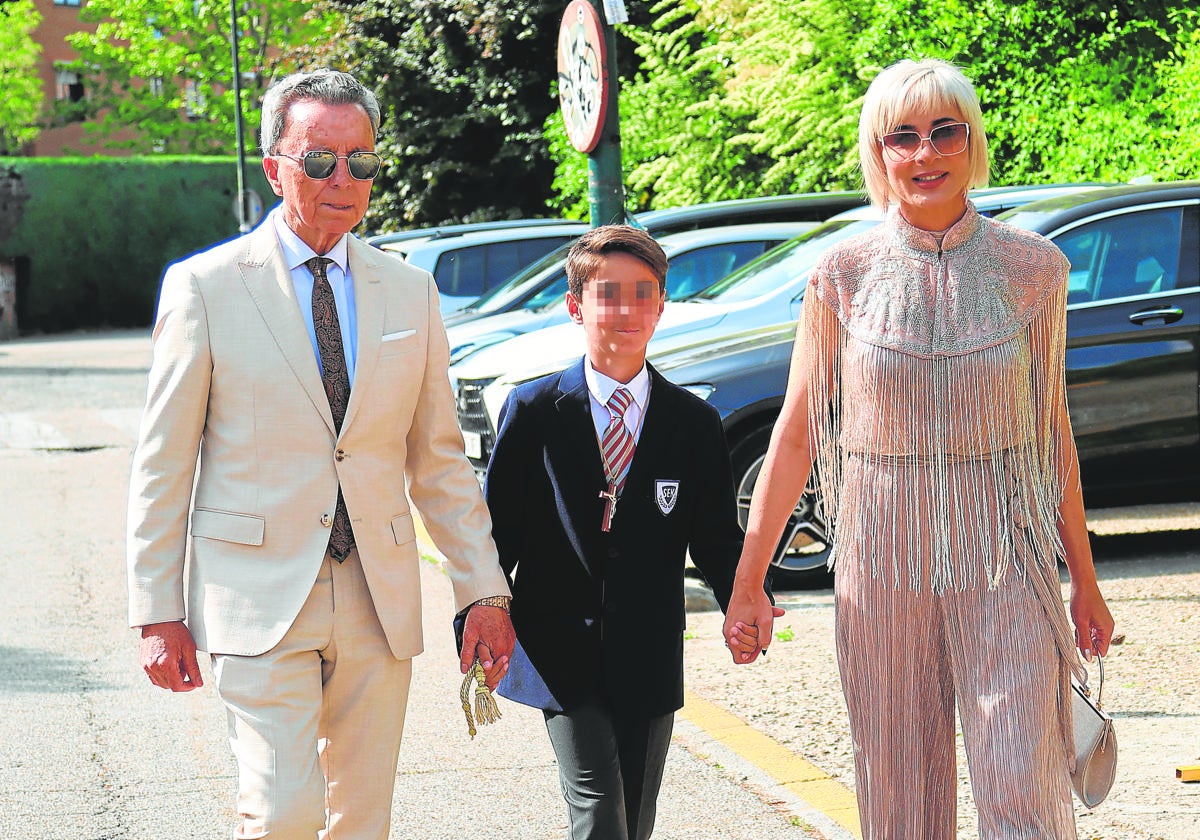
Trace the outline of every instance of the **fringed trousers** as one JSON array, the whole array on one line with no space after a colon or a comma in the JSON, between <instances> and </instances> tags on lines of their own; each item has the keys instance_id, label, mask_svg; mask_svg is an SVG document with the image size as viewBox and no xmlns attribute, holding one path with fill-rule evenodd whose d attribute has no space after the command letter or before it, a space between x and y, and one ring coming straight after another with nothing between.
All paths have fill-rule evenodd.
<instances>
[{"instance_id":1,"label":"fringed trousers","mask_svg":"<svg viewBox=\"0 0 1200 840\"><path fill-rule=\"evenodd\" d=\"M1059 657L1045 612L1029 582L1012 568L997 589L977 588L934 595L926 582L921 591L876 580L850 556L838 555L835 586L837 652L853 740L859 813L865 840L953 840L956 836L956 782L954 706L958 706L981 839L993 840L1076 840L1065 745L1058 717Z\"/></svg>"}]
</instances>

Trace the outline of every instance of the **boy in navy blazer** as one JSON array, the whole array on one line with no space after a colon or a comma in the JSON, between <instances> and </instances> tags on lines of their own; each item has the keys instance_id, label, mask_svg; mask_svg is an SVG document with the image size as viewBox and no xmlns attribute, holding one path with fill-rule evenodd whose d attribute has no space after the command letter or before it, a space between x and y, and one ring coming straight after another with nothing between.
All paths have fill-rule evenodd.
<instances>
[{"instance_id":1,"label":"boy in navy blazer","mask_svg":"<svg viewBox=\"0 0 1200 840\"><path fill-rule=\"evenodd\" d=\"M650 836L675 713L683 704L684 565L688 552L725 609L742 543L726 441L716 409L665 379L645 361L645 351L664 308L667 258L648 233L626 225L610 225L591 230L574 244L567 259L569 313L585 330L588 355L569 369L517 387L505 404L484 490L502 565L513 581L511 615L520 644L498 693L543 710L569 811L572 840L643 840Z\"/></svg>"}]
</instances>

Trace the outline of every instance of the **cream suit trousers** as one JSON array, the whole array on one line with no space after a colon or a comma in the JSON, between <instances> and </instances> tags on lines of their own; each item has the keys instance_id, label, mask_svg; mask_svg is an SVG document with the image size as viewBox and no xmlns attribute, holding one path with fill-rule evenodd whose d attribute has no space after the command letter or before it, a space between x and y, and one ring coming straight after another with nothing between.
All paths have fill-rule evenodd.
<instances>
[{"instance_id":1,"label":"cream suit trousers","mask_svg":"<svg viewBox=\"0 0 1200 840\"><path fill-rule=\"evenodd\" d=\"M258 656L212 655L217 691L227 708L231 743L239 768L237 840L264 838L278 840L387 840L395 775L411 674L411 659L395 659L381 628L356 550L340 565L326 556L314 586L291 628L274 648Z\"/></svg>"}]
</instances>

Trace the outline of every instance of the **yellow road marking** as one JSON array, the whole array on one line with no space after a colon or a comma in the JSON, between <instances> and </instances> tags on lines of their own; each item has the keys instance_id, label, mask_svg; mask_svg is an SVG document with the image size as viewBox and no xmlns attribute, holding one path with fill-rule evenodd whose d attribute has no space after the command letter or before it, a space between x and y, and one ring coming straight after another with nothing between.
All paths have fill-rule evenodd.
<instances>
[{"instance_id":1,"label":"yellow road marking","mask_svg":"<svg viewBox=\"0 0 1200 840\"><path fill-rule=\"evenodd\" d=\"M754 729L735 715L703 699L691 692L685 692L685 704L681 712L682 716L724 746L762 770L783 787L857 837L862 838L855 795L851 790L808 761L768 736Z\"/></svg>"}]
</instances>

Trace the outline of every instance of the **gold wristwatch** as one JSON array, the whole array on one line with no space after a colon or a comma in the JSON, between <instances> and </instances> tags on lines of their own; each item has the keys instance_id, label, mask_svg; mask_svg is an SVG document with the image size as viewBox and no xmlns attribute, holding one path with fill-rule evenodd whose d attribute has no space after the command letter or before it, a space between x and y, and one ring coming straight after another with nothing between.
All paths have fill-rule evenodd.
<instances>
[{"instance_id":1,"label":"gold wristwatch","mask_svg":"<svg viewBox=\"0 0 1200 840\"><path fill-rule=\"evenodd\" d=\"M510 610L511 596L503 595L491 596L479 599L473 602L472 606L479 605L486 606L501 607L507 614Z\"/></svg>"}]
</instances>

